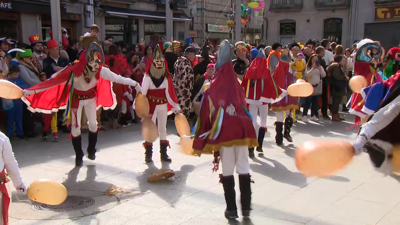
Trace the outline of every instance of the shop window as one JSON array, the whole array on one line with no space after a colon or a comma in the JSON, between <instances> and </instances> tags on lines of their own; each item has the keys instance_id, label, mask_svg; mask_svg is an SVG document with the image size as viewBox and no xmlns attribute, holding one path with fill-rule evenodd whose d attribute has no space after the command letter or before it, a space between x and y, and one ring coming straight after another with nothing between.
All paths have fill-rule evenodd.
<instances>
[{"instance_id":1,"label":"shop window","mask_svg":"<svg viewBox=\"0 0 400 225\"><path fill-rule=\"evenodd\" d=\"M5 20L0 20L0 37L10 37L16 39L18 39L18 23L17 21Z\"/></svg>"},{"instance_id":2,"label":"shop window","mask_svg":"<svg viewBox=\"0 0 400 225\"><path fill-rule=\"evenodd\" d=\"M292 43L296 34L296 21L292 20L283 20L285 21L280 21L279 31L280 35L280 42L282 45L286 45Z\"/></svg>"},{"instance_id":3,"label":"shop window","mask_svg":"<svg viewBox=\"0 0 400 225\"><path fill-rule=\"evenodd\" d=\"M116 18L106 17L105 21L106 29L106 36L112 36L114 39L114 43L119 41L123 41L127 44L133 44L138 43L138 39L137 28L136 20L127 18L128 19Z\"/></svg>"},{"instance_id":4,"label":"shop window","mask_svg":"<svg viewBox=\"0 0 400 225\"><path fill-rule=\"evenodd\" d=\"M324 20L324 37L332 42L336 42L336 43L340 44L342 39L342 31L343 19L337 18L329 18Z\"/></svg>"}]
</instances>

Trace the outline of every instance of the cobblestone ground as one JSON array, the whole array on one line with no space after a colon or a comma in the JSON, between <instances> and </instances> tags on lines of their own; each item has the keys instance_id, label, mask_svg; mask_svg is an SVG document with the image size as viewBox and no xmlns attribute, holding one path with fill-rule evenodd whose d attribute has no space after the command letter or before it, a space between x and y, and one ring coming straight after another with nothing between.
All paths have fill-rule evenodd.
<instances>
[{"instance_id":1,"label":"cobblestone ground","mask_svg":"<svg viewBox=\"0 0 400 225\"><path fill-rule=\"evenodd\" d=\"M26 186L38 179L48 179L63 183L67 188L70 195L88 198L70 202L72 207L79 207L73 211L48 210L37 204L33 204L23 195L17 195L13 189L10 221L12 225L33 224L110 225L114 224L139 225L161 224L165 225L228 224L223 215L225 206L222 187L218 182L218 173L211 173L212 156L192 157L179 153L179 141L173 123L168 124L168 138L171 144L170 156L174 161L170 164L160 163L158 151L159 144L155 143L154 164L144 165L144 153L139 124L118 130L108 130L99 134L97 161L85 161L82 168L74 168L74 152L66 134L61 134L59 143L43 142L38 138L12 141L14 149ZM252 198L253 208L251 220L237 220L229 224L268 224L279 225L303 224L350 225L377 224L381 225L400 224L400 183L392 177L383 177L372 168L366 155L357 157L346 169L329 178L306 178L296 170L293 159L295 147L306 140L332 139L351 140L355 138L355 131L346 130L355 118L344 114L347 122L335 123L327 121L303 123L299 121L293 129L293 143L278 148L274 143L274 118L270 116L264 146L265 156L257 156L251 163L252 175L255 182L252 186ZM146 178L161 168L172 168L176 174L172 179L152 184L146 182ZM116 196L105 196L105 191L112 185L123 188L124 192ZM83 134L84 142L83 146L87 146L87 134ZM84 204L91 205L85 208Z\"/></svg>"}]
</instances>

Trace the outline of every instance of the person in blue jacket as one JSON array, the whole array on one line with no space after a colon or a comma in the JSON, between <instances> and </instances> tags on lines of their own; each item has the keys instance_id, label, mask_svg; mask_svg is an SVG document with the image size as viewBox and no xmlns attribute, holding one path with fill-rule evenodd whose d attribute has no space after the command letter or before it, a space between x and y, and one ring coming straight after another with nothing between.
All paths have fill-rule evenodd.
<instances>
[{"instance_id":1,"label":"person in blue jacket","mask_svg":"<svg viewBox=\"0 0 400 225\"><path fill-rule=\"evenodd\" d=\"M25 138L23 130L23 123L22 125L23 117L23 101L20 99L14 99L13 102L14 107L10 108L11 109L6 110L7 120L7 135L9 138L13 137L14 131L14 123L16 126L16 133L18 138L23 139ZM12 65L9 69L8 80L23 89L29 88L30 86L24 84L23 80L19 77L20 70L18 66L14 65Z\"/></svg>"}]
</instances>

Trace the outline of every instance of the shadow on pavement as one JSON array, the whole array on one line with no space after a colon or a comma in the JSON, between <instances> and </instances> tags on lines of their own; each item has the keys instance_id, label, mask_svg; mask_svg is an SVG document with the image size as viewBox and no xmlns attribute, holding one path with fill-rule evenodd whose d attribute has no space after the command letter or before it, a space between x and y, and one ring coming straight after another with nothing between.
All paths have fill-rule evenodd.
<instances>
[{"instance_id":1,"label":"shadow on pavement","mask_svg":"<svg viewBox=\"0 0 400 225\"><path fill-rule=\"evenodd\" d=\"M300 187L304 187L307 183L306 176L305 178L303 174L297 172L293 172L289 170L282 164L275 160L264 157L266 156L261 156L261 158L265 159L273 163L274 166L269 165L269 164L258 159L256 158L252 161L259 164L250 164L252 171L263 175L271 178L279 182L284 183L291 185Z\"/></svg>"}]
</instances>

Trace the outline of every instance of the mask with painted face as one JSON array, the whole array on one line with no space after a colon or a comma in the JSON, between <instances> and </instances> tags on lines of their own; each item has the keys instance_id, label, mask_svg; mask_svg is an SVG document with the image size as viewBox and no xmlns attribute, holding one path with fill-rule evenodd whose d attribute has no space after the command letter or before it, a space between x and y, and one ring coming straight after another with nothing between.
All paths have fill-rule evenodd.
<instances>
[{"instance_id":1,"label":"mask with painted face","mask_svg":"<svg viewBox=\"0 0 400 225\"><path fill-rule=\"evenodd\" d=\"M166 70L165 65L165 61L159 45L157 45L154 50L152 58L152 63L150 69L150 75L158 79L165 75Z\"/></svg>"}]
</instances>

